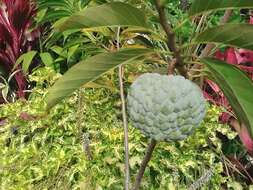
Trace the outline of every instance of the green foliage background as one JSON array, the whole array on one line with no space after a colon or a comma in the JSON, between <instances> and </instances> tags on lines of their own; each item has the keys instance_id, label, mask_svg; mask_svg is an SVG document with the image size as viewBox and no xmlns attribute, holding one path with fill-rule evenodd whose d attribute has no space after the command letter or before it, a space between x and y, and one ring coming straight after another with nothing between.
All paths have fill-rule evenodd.
<instances>
[{"instance_id":1,"label":"green foliage background","mask_svg":"<svg viewBox=\"0 0 253 190\"><path fill-rule=\"evenodd\" d=\"M91 89L81 90L68 99L57 105L47 116L42 116L45 107L44 98L47 86L59 77L49 68L45 67L35 71L30 79L37 82L37 86L31 94L29 100L25 101L20 100L12 104L1 105L0 117L8 117L8 124L0 128L0 190L43 189L86 189L90 190L111 189L123 189L124 161L123 131L120 116L120 109L118 93L105 89ZM226 182L239 184L230 179L222 176L223 168L222 164L223 160L222 146L220 140L217 136L217 131L232 139L236 136L227 125L217 124L219 109L210 106L208 113L203 124L191 137L184 141L176 143L160 143L154 153L143 180L143 189L185 189L212 167L214 171L212 178L203 189L218 189ZM147 139L135 129L130 126L130 163L132 176L136 174L147 145ZM93 155L93 159L89 161L84 150L81 136L89 133L91 151ZM42 115L39 119L28 121L21 119L20 114L24 112L34 115ZM18 128L18 134L13 133L13 127ZM117 81L114 81L113 87L117 89Z\"/></svg>"},{"instance_id":2,"label":"green foliage background","mask_svg":"<svg viewBox=\"0 0 253 190\"><path fill-rule=\"evenodd\" d=\"M58 20L70 15L86 7L114 1L64 0L37 0L39 8L36 23L44 27L44 32L40 44L41 48L38 55L45 66L36 70L29 76L35 87L32 91L28 100L19 100L14 103L4 105L0 105L0 118L6 118L8 124L0 125L0 190L24 190L29 189L48 190L52 189L109 190L123 189L124 169L124 153L123 136L118 87L118 75L112 71L95 83L91 84L92 88L81 89L73 94L70 98L63 101L52 109L48 115L44 114L46 105L44 99L48 89L59 77L58 73L64 73L79 61L108 50L115 50L115 36L116 30L112 28L104 28L85 30L78 32L71 31L61 33L53 29L52 25ZM244 184L243 175L226 177L224 174L227 168L232 168L235 174L236 170L226 157L230 154L236 155L245 153L234 132L226 125L218 124L218 116L221 110L217 107L209 106L207 115L203 123L192 136L184 141L175 143L160 143L156 149L146 171L142 184L142 189L157 190L163 190L186 189L209 171L213 169L213 176L201 189L253 189ZM192 55L193 47L186 48L187 43L192 41L196 33L200 32L211 26L217 25L223 12L207 15L204 24L200 29L187 18L187 14L179 8L179 1L174 0L166 3L168 11L168 17L173 27L177 27L178 22L183 24L175 30L179 42L185 46L182 50L185 55ZM151 1L135 0L125 1L143 10L148 18L148 24L154 26L156 35L146 36L137 35L133 32L122 29L120 39L123 44L129 40L134 39L135 43L125 47L146 47L159 49L166 52L166 42L157 17L157 13ZM129 138L131 175L133 181L145 152L147 144L147 139L132 127L130 122ZM125 66L125 89L136 76L143 72L143 65L135 64L133 68ZM153 64L147 60L149 70L158 72L167 71L166 63L160 59ZM89 136L91 150L93 158L89 160L85 150L84 135ZM237 10L231 17L231 23L242 22ZM224 151L224 145L218 137L222 135L229 139ZM235 179L240 180L239 184ZM163 55L165 60L167 55Z\"/></svg>"}]
</instances>

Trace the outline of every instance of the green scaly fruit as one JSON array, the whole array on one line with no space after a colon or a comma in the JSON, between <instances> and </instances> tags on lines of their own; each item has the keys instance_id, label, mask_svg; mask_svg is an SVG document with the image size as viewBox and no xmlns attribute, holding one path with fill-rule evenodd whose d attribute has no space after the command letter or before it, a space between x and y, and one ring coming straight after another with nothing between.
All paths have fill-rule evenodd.
<instances>
[{"instance_id":1,"label":"green scaly fruit","mask_svg":"<svg viewBox=\"0 0 253 190\"><path fill-rule=\"evenodd\" d=\"M141 76L132 84L127 98L129 114L134 127L140 129L145 136L152 138L158 141L172 141L183 140L191 134L195 128L199 126L205 115L205 100L199 87L189 80L188 80L181 76L163 75L147 73Z\"/></svg>"}]
</instances>

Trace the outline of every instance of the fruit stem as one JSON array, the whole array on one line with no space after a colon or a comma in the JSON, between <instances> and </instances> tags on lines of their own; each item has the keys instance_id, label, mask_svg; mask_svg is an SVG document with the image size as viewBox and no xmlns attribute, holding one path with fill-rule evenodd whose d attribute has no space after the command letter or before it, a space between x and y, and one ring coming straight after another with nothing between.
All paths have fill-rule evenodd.
<instances>
[{"instance_id":1,"label":"fruit stem","mask_svg":"<svg viewBox=\"0 0 253 190\"><path fill-rule=\"evenodd\" d=\"M157 143L157 141L153 139L151 139L151 141L148 146L146 150L146 153L144 159L143 159L138 173L136 177L134 185L132 189L133 190L138 190L140 186L142 178L143 178L144 173L149 161L150 161L152 154Z\"/></svg>"}]
</instances>

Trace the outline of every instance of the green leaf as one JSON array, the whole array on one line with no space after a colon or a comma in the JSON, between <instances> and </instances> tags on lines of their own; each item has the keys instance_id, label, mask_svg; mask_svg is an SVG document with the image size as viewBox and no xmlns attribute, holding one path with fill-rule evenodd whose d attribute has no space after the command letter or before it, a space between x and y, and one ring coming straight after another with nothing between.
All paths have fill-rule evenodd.
<instances>
[{"instance_id":1,"label":"green leaf","mask_svg":"<svg viewBox=\"0 0 253 190\"><path fill-rule=\"evenodd\" d=\"M27 73L28 70L30 65L31 65L33 59L37 53L37 51L29 51L29 52L22 54L17 60L13 68L14 71L17 67L19 65L22 63L22 69L24 73Z\"/></svg>"},{"instance_id":2,"label":"green leaf","mask_svg":"<svg viewBox=\"0 0 253 190\"><path fill-rule=\"evenodd\" d=\"M63 10L53 10L55 11L49 14L47 14L43 17L42 21L44 21L41 23L44 23L60 19L64 17L68 17L70 14Z\"/></svg>"},{"instance_id":3,"label":"green leaf","mask_svg":"<svg viewBox=\"0 0 253 190\"><path fill-rule=\"evenodd\" d=\"M41 59L44 64L45 65L49 67L51 67L52 66L54 61L50 53L46 52L42 53L40 53L40 55Z\"/></svg>"},{"instance_id":4,"label":"green leaf","mask_svg":"<svg viewBox=\"0 0 253 190\"><path fill-rule=\"evenodd\" d=\"M0 76L5 76L6 74L6 73L5 69L3 65L0 65Z\"/></svg>"},{"instance_id":5,"label":"green leaf","mask_svg":"<svg viewBox=\"0 0 253 190\"><path fill-rule=\"evenodd\" d=\"M63 48L59 46L56 45L50 48L50 49L56 53L56 54L61 55L63 51Z\"/></svg>"},{"instance_id":6,"label":"green leaf","mask_svg":"<svg viewBox=\"0 0 253 190\"><path fill-rule=\"evenodd\" d=\"M219 43L242 48L247 49L253 50L253 25L247 24L227 24L225 25L218 26L206 30L202 33L197 36L195 40L196 43Z\"/></svg>"},{"instance_id":7,"label":"green leaf","mask_svg":"<svg viewBox=\"0 0 253 190\"><path fill-rule=\"evenodd\" d=\"M219 86L228 100L240 122L245 124L250 132L253 137L253 103L252 99L253 91L253 82L245 73L235 66L226 63L212 58L206 58L202 60L206 65L211 72L211 76Z\"/></svg>"},{"instance_id":8,"label":"green leaf","mask_svg":"<svg viewBox=\"0 0 253 190\"><path fill-rule=\"evenodd\" d=\"M253 8L253 1L251 0L194 0L194 1L190 9L189 14L190 16L194 16L194 15L209 11L218 10L230 9L241 8L239 9L248 8Z\"/></svg>"},{"instance_id":9,"label":"green leaf","mask_svg":"<svg viewBox=\"0 0 253 190\"><path fill-rule=\"evenodd\" d=\"M66 72L54 85L49 91L46 99L47 105L48 110L61 100L72 93L77 89L83 85L89 82L93 81L103 74L121 64L125 64L133 62L133 61L143 59L144 56L148 54L154 53L154 51L149 49L124 49L118 52L110 53L102 53L86 59L75 65Z\"/></svg>"},{"instance_id":10,"label":"green leaf","mask_svg":"<svg viewBox=\"0 0 253 190\"><path fill-rule=\"evenodd\" d=\"M63 31L71 29L80 29L89 27L102 27L125 26L133 26L143 28L149 28L144 13L140 11L140 10L136 8L131 6L131 5L119 2L112 2L114 3L103 4L103 5L87 8L80 12L75 14L63 22L64 23L60 22L61 23L55 26L55 27L61 31Z\"/></svg>"},{"instance_id":11,"label":"green leaf","mask_svg":"<svg viewBox=\"0 0 253 190\"><path fill-rule=\"evenodd\" d=\"M5 88L6 84L5 83L1 83L0 81L0 90L4 88Z\"/></svg>"},{"instance_id":12,"label":"green leaf","mask_svg":"<svg viewBox=\"0 0 253 190\"><path fill-rule=\"evenodd\" d=\"M1 90L2 96L5 102L8 103L8 96L9 90L9 86L6 86L2 89Z\"/></svg>"},{"instance_id":13,"label":"green leaf","mask_svg":"<svg viewBox=\"0 0 253 190\"><path fill-rule=\"evenodd\" d=\"M67 57L68 63L70 59L75 53L79 47L79 44L76 45L69 48Z\"/></svg>"}]
</instances>

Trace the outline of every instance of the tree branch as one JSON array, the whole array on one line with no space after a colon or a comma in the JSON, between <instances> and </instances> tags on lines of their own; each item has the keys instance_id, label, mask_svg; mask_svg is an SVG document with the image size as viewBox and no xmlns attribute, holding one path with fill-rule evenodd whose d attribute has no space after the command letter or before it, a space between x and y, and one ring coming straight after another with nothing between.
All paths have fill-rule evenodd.
<instances>
[{"instance_id":1,"label":"tree branch","mask_svg":"<svg viewBox=\"0 0 253 190\"><path fill-rule=\"evenodd\" d=\"M142 178L144 174L144 173L149 161L150 161L152 154L157 143L158 142L153 139L151 139L151 141L147 148L145 156L142 162L138 173L136 177L134 186L133 186L132 190L138 190L140 186Z\"/></svg>"},{"instance_id":2,"label":"tree branch","mask_svg":"<svg viewBox=\"0 0 253 190\"><path fill-rule=\"evenodd\" d=\"M122 113L124 132L124 140L125 158L125 182L124 187L125 185L125 190L129 190L130 178L129 160L129 145L128 147L129 142L128 137L128 124L127 120L126 107L124 91L123 76L123 69L124 69L122 65L120 65L119 68L119 73L118 71L119 79L120 93L122 108ZM117 50L121 49L120 48L120 27L118 27L117 30Z\"/></svg>"},{"instance_id":3,"label":"tree branch","mask_svg":"<svg viewBox=\"0 0 253 190\"><path fill-rule=\"evenodd\" d=\"M177 48L176 43L176 36L174 32L172 31L172 27L168 24L167 20L164 6L162 5L160 0L155 0L155 5L158 12L159 13L160 23L162 26L167 36L167 45L171 52L173 52L175 59L175 67L179 72L182 75L186 78L188 78L187 70L185 67L183 58L179 49Z\"/></svg>"}]
</instances>

